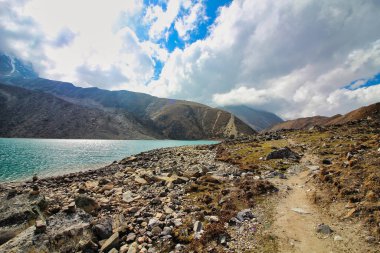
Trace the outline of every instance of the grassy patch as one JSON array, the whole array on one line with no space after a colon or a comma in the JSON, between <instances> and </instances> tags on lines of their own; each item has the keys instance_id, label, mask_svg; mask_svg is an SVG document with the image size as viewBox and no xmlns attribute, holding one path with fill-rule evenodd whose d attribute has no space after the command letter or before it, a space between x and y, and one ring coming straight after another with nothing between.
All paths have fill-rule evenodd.
<instances>
[{"instance_id":1,"label":"grassy patch","mask_svg":"<svg viewBox=\"0 0 380 253\"><path fill-rule=\"evenodd\" d=\"M238 165L242 170L255 172L259 173L263 169L267 170L268 168L287 169L289 166L289 164L285 164L280 160L270 160L266 161L265 158L270 152L277 148L281 148L289 145L288 141L284 139L280 140L276 140L255 142L242 143L234 144L223 144L218 147L217 156L218 160Z\"/></svg>"}]
</instances>

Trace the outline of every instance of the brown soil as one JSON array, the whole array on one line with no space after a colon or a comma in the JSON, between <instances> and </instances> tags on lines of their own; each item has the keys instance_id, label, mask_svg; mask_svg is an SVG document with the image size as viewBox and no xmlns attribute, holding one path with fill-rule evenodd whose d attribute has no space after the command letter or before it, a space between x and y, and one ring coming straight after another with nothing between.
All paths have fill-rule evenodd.
<instances>
[{"instance_id":1,"label":"brown soil","mask_svg":"<svg viewBox=\"0 0 380 253\"><path fill-rule=\"evenodd\" d=\"M276 210L273 225L271 231L278 239L279 252L314 252L318 253L331 252L379 252L374 245L369 245L365 240L364 230L360 224L342 220L335 216L330 214L314 203L316 191L315 185L311 179L310 172L308 169L291 176L288 180L277 179L273 180L274 184L280 189L280 193L277 197L275 208ZM334 232L328 235L321 234L316 232L316 227L322 223L329 225ZM310 160L315 161L317 157L306 155L302 162L303 165L310 164ZM338 212L339 207L334 210Z\"/></svg>"}]
</instances>

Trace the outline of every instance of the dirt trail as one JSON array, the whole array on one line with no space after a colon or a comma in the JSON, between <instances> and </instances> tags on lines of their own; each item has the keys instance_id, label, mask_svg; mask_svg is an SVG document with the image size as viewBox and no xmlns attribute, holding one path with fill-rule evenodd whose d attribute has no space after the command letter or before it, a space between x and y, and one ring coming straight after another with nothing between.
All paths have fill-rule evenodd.
<instances>
[{"instance_id":1,"label":"dirt trail","mask_svg":"<svg viewBox=\"0 0 380 253\"><path fill-rule=\"evenodd\" d=\"M322 212L320 207L314 204L312 200L312 195L316 188L310 180L310 165L317 164L317 157L309 155L305 155L301 163L302 170L297 172L287 180L275 179L273 181L281 191L276 202L276 210L272 229L272 233L278 238L280 252L305 252L309 253L352 252L377 252L366 244L360 232L360 225L341 221L336 217L332 217ZM329 225L335 231L331 234L322 234L316 232L316 227L322 223Z\"/></svg>"}]
</instances>

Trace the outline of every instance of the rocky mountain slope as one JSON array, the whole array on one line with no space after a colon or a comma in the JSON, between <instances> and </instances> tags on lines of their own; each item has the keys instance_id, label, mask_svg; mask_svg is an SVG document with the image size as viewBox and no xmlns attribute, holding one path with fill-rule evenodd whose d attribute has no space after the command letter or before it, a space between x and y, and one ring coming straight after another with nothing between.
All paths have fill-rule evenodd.
<instances>
[{"instance_id":1,"label":"rocky mountain slope","mask_svg":"<svg viewBox=\"0 0 380 253\"><path fill-rule=\"evenodd\" d=\"M285 129L305 129L309 128L313 126L323 126L344 124L351 121L359 120L369 118L380 119L380 102L371 105L362 107L344 115L337 115L330 117L318 116L303 118L296 119L283 122L273 126L273 127L269 128L269 131L275 131Z\"/></svg>"},{"instance_id":2,"label":"rocky mountain slope","mask_svg":"<svg viewBox=\"0 0 380 253\"><path fill-rule=\"evenodd\" d=\"M152 137L162 136L162 138L181 139L200 139L223 138L234 136L255 134L255 131L239 119L235 117L230 113L204 105L187 101L160 98L141 93L126 91L111 91L95 88L83 88L77 87L70 83L61 82L35 77L28 66L18 65L14 65L12 58L4 58L0 58L3 62L0 66L4 67L0 72L0 81L8 85L18 86L23 88L47 93L67 102L79 106L103 111L103 113L112 115L113 113L123 114L128 122L134 122L138 123L131 127L138 132L149 132L153 133ZM5 64L3 59L8 59L9 64Z\"/></svg>"},{"instance_id":3,"label":"rocky mountain slope","mask_svg":"<svg viewBox=\"0 0 380 253\"><path fill-rule=\"evenodd\" d=\"M88 108L73 104L46 93L0 84L0 136L5 137L29 137L52 138L117 139L143 139L162 138L162 137L139 123L126 113L107 113L101 110L93 108Z\"/></svg>"},{"instance_id":4,"label":"rocky mountain slope","mask_svg":"<svg viewBox=\"0 0 380 253\"><path fill-rule=\"evenodd\" d=\"M254 109L250 107L242 105L237 105L239 106L229 106L221 107L220 109L227 111L233 114L239 118L244 122L250 126L257 131L261 131L262 130L267 129L279 123L283 122L283 120L279 117L273 113L265 111L259 110Z\"/></svg>"}]
</instances>

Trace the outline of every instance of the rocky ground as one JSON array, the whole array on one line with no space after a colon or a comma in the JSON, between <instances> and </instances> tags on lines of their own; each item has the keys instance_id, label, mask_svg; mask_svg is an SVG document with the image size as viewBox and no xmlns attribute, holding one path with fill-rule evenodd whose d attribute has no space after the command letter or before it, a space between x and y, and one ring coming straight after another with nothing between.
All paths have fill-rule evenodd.
<instances>
[{"instance_id":1,"label":"rocky ground","mask_svg":"<svg viewBox=\"0 0 380 253\"><path fill-rule=\"evenodd\" d=\"M123 159L101 169L51 178L36 178L20 183L4 183L0 185L0 252L225 252L378 252L379 245L380 149L379 125L372 122L363 121L347 126L311 129L307 131L286 131L237 140L226 141L217 145L160 149L147 152Z\"/></svg>"}]
</instances>

